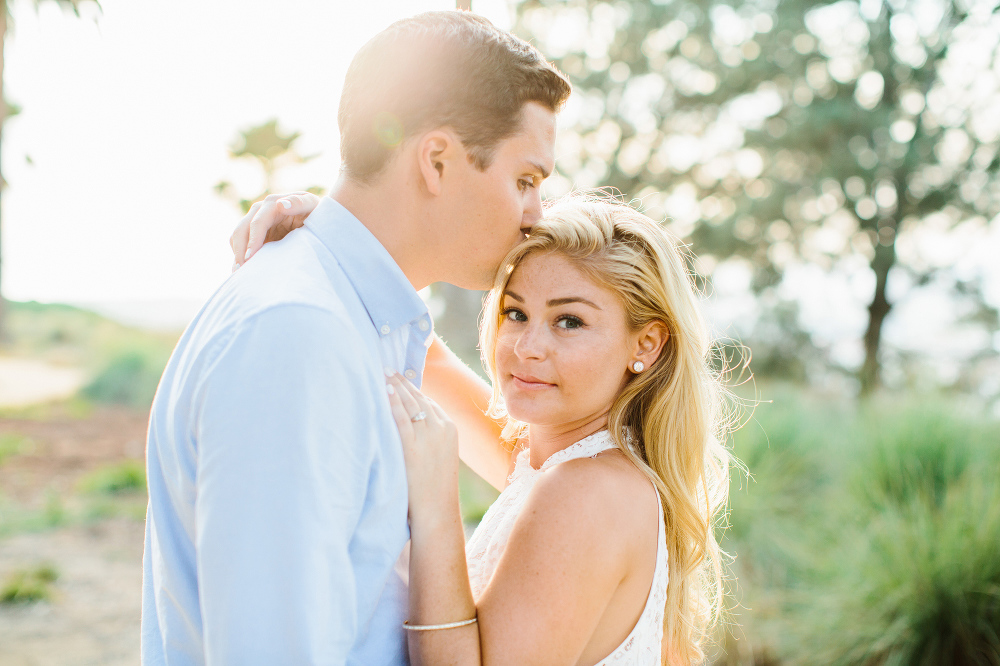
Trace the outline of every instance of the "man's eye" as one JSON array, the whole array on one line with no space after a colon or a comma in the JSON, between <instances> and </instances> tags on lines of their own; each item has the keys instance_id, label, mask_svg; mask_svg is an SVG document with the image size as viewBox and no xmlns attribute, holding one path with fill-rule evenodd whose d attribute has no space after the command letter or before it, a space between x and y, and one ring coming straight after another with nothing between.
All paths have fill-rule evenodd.
<instances>
[{"instance_id":1,"label":"man's eye","mask_svg":"<svg viewBox=\"0 0 1000 666\"><path fill-rule=\"evenodd\" d=\"M502 312L502 316L506 319L513 321L518 321L520 322L528 320L525 314L515 308L508 308Z\"/></svg>"},{"instance_id":2,"label":"man's eye","mask_svg":"<svg viewBox=\"0 0 1000 666\"><path fill-rule=\"evenodd\" d=\"M578 318L573 316L565 316L559 318L556 323L556 327L567 329L575 329L585 326L584 322Z\"/></svg>"}]
</instances>

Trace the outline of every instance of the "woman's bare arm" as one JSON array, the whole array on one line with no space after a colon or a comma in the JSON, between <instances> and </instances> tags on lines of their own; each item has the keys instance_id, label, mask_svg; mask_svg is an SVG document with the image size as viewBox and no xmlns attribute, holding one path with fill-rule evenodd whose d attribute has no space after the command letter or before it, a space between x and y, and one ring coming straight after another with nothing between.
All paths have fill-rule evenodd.
<instances>
[{"instance_id":1,"label":"woman's bare arm","mask_svg":"<svg viewBox=\"0 0 1000 666\"><path fill-rule=\"evenodd\" d=\"M510 453L500 441L502 426L485 414L492 388L470 368L435 335L434 340L428 351L422 391L441 406L459 429L459 453L461 460L480 476L498 490L503 490L510 462Z\"/></svg>"}]
</instances>

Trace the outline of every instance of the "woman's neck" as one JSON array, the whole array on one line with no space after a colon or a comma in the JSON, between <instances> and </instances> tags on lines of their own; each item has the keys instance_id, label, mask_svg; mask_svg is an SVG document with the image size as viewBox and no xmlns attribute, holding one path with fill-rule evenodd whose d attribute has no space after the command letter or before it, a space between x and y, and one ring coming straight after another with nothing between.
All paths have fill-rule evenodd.
<instances>
[{"instance_id":1,"label":"woman's neck","mask_svg":"<svg viewBox=\"0 0 1000 666\"><path fill-rule=\"evenodd\" d=\"M608 410L594 416L567 424L549 425L542 425L528 424L528 436L529 460L532 467L538 469L552 455L589 436L607 427Z\"/></svg>"}]
</instances>

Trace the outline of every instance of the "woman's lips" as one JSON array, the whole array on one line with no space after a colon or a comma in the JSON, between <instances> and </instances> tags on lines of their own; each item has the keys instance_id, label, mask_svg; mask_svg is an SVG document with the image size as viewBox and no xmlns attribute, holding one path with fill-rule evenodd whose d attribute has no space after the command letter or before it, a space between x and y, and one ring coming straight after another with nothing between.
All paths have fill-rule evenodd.
<instances>
[{"instance_id":1,"label":"woman's lips","mask_svg":"<svg viewBox=\"0 0 1000 666\"><path fill-rule=\"evenodd\" d=\"M540 390L555 387L555 384L544 382L536 378L530 377L522 378L516 375L511 375L513 383L517 388L528 390Z\"/></svg>"}]
</instances>

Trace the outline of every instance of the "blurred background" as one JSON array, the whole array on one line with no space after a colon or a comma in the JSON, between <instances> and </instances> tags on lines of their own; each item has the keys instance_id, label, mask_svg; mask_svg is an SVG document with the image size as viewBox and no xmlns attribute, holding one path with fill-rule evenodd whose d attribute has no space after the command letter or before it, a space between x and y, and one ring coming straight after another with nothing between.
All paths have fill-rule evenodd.
<instances>
[{"instance_id":1,"label":"blurred background","mask_svg":"<svg viewBox=\"0 0 1000 666\"><path fill-rule=\"evenodd\" d=\"M1000 664L1000 15L997 0L750 0L742 3L702 0L472 0L471 9L534 43L571 78L575 92L559 119L556 174L544 185L548 198L575 189L609 185L687 242L707 315L747 410L731 445L750 473L734 474L725 549L731 554L730 608L711 653L716 664ZM325 190L337 176L336 107L344 73L354 51L393 20L424 10L454 8L453 0L371 0L367 3L235 0L159 5L110 0L0 0L2 130L0 141L0 546L0 664L137 664L145 483L143 457L147 413L160 373L182 328L230 272L229 234L249 204L272 191ZM476 323L483 294L437 284L425 291L439 333L477 370ZM469 526L477 522L496 493L465 472L461 498Z\"/></svg>"}]
</instances>

